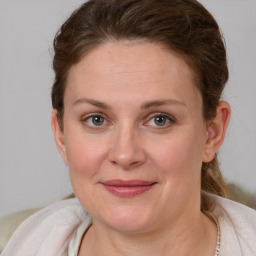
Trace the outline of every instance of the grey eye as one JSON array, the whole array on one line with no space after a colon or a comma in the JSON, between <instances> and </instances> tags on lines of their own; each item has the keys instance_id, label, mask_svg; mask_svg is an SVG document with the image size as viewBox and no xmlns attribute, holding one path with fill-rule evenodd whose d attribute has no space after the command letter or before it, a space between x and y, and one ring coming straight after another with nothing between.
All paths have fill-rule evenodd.
<instances>
[{"instance_id":1,"label":"grey eye","mask_svg":"<svg viewBox=\"0 0 256 256\"><path fill-rule=\"evenodd\" d=\"M147 123L149 126L156 127L167 127L170 123L174 123L173 119L170 117L164 114L158 114L156 115L155 115L151 118L150 119Z\"/></svg>"},{"instance_id":2,"label":"grey eye","mask_svg":"<svg viewBox=\"0 0 256 256\"><path fill-rule=\"evenodd\" d=\"M91 126L101 126L105 124L106 124L107 120L106 122L105 118L99 115L97 115L89 117L86 119L87 123Z\"/></svg>"},{"instance_id":3,"label":"grey eye","mask_svg":"<svg viewBox=\"0 0 256 256\"><path fill-rule=\"evenodd\" d=\"M152 119L154 119L154 123L158 126L164 126L167 122L168 121L169 121L166 116L157 116Z\"/></svg>"}]
</instances>

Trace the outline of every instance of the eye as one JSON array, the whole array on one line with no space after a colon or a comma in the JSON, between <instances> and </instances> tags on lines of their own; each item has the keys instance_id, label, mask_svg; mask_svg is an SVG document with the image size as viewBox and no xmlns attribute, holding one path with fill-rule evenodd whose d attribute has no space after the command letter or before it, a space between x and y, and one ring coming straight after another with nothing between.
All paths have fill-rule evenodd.
<instances>
[{"instance_id":1,"label":"eye","mask_svg":"<svg viewBox=\"0 0 256 256\"><path fill-rule=\"evenodd\" d=\"M83 118L83 120L82 121L87 123L89 126L94 127L99 127L103 126L107 124L107 120L102 116L98 114L94 114L96 115L92 115L88 117Z\"/></svg>"},{"instance_id":2,"label":"eye","mask_svg":"<svg viewBox=\"0 0 256 256\"><path fill-rule=\"evenodd\" d=\"M164 127L168 126L171 122L174 123L174 122L173 118L169 117L168 115L162 114L157 114L152 117L151 117L147 123L147 125L153 126L156 127Z\"/></svg>"}]
</instances>

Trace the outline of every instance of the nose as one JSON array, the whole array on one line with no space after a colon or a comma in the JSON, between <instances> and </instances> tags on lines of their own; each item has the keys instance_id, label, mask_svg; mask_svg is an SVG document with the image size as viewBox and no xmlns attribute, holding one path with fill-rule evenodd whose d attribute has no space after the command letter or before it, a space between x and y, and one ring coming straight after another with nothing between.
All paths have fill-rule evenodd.
<instances>
[{"instance_id":1,"label":"nose","mask_svg":"<svg viewBox=\"0 0 256 256\"><path fill-rule=\"evenodd\" d=\"M123 127L114 133L112 143L113 143L111 148L109 152L109 160L114 164L119 166L123 169L129 170L129 169L140 166L141 165L146 161L146 154L141 142L142 142L139 138L139 134L135 132L133 128L131 127Z\"/></svg>"}]
</instances>

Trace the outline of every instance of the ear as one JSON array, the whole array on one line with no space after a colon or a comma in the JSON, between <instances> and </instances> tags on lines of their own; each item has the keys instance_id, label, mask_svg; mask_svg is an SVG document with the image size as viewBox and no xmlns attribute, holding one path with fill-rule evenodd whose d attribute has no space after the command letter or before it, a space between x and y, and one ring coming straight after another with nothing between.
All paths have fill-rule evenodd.
<instances>
[{"instance_id":1,"label":"ear","mask_svg":"<svg viewBox=\"0 0 256 256\"><path fill-rule=\"evenodd\" d=\"M51 123L52 129L54 136L56 146L62 157L62 158L66 165L68 164L67 160L65 144L64 139L64 134L60 127L57 116L57 110L53 110L52 112L51 119Z\"/></svg>"},{"instance_id":2,"label":"ear","mask_svg":"<svg viewBox=\"0 0 256 256\"><path fill-rule=\"evenodd\" d=\"M229 122L231 110L230 111L230 106L227 102L223 101L220 101L218 105L215 118L214 119L209 121L207 125L207 138L206 142L202 161L204 162L208 162L212 161L215 155L219 149L223 142Z\"/></svg>"}]
</instances>

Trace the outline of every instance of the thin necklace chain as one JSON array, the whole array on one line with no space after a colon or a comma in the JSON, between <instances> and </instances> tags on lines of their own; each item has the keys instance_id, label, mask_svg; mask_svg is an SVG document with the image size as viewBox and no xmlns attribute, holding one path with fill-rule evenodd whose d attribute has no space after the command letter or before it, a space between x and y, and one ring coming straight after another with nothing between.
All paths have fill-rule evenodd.
<instances>
[{"instance_id":1,"label":"thin necklace chain","mask_svg":"<svg viewBox=\"0 0 256 256\"><path fill-rule=\"evenodd\" d=\"M214 256L219 256L220 252L221 236L221 232L219 222L217 217L212 213L208 212L208 213L214 221L216 223L217 227L217 245L216 247Z\"/></svg>"}]
</instances>

